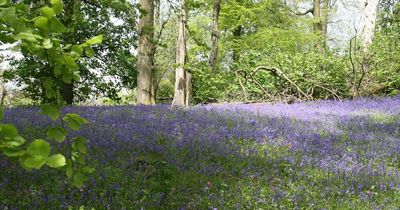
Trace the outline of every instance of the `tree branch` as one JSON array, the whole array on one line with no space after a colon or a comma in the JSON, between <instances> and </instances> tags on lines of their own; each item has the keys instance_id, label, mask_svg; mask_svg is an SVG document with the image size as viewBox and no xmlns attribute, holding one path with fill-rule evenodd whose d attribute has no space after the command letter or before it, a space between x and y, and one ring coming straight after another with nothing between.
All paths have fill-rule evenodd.
<instances>
[{"instance_id":1,"label":"tree branch","mask_svg":"<svg viewBox=\"0 0 400 210\"><path fill-rule=\"evenodd\" d=\"M311 8L303 12L296 12L295 15L303 16L309 14L307 13L312 13L310 14L314 15L314 7Z\"/></svg>"}]
</instances>

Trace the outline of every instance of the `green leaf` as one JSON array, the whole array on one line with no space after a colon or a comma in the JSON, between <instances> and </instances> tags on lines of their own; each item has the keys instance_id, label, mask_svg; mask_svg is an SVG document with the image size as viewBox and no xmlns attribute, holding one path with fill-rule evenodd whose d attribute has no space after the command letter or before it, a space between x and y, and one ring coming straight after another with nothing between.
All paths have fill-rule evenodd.
<instances>
[{"instance_id":1,"label":"green leaf","mask_svg":"<svg viewBox=\"0 0 400 210\"><path fill-rule=\"evenodd\" d=\"M70 180L73 176L74 172L72 165L72 162L69 158L67 161L66 175Z\"/></svg>"},{"instance_id":2,"label":"green leaf","mask_svg":"<svg viewBox=\"0 0 400 210\"><path fill-rule=\"evenodd\" d=\"M73 78L73 74L70 72L64 72L62 76L63 83L64 82L68 84L71 84Z\"/></svg>"},{"instance_id":3,"label":"green leaf","mask_svg":"<svg viewBox=\"0 0 400 210\"><path fill-rule=\"evenodd\" d=\"M87 47L86 49L85 47L85 55L90 58L94 57L95 53L93 49L91 47Z\"/></svg>"},{"instance_id":4,"label":"green leaf","mask_svg":"<svg viewBox=\"0 0 400 210\"><path fill-rule=\"evenodd\" d=\"M11 148L7 148L3 150L3 154L6 156L11 157L21 156L27 153L26 152L26 151L19 149Z\"/></svg>"},{"instance_id":5,"label":"green leaf","mask_svg":"<svg viewBox=\"0 0 400 210\"><path fill-rule=\"evenodd\" d=\"M30 143L30 144L27 149L28 154L32 156L39 156L47 158L49 156L51 147L50 148L50 144L44 140L40 139L38 139Z\"/></svg>"},{"instance_id":6,"label":"green leaf","mask_svg":"<svg viewBox=\"0 0 400 210\"><path fill-rule=\"evenodd\" d=\"M48 22L48 27L50 32L57 33L61 33L65 32L66 29L65 28L63 24L58 19L53 17L54 18L49 19Z\"/></svg>"},{"instance_id":7,"label":"green leaf","mask_svg":"<svg viewBox=\"0 0 400 210\"><path fill-rule=\"evenodd\" d=\"M56 14L61 14L63 10L63 5L61 1L62 0L51 0L51 3L54 10Z\"/></svg>"},{"instance_id":8,"label":"green leaf","mask_svg":"<svg viewBox=\"0 0 400 210\"><path fill-rule=\"evenodd\" d=\"M22 40L30 42L37 43L40 41L38 40L43 40L43 37L40 36L35 34L29 33L20 33L15 36L14 35L14 39L18 40Z\"/></svg>"},{"instance_id":9,"label":"green leaf","mask_svg":"<svg viewBox=\"0 0 400 210\"><path fill-rule=\"evenodd\" d=\"M74 58L68 55L65 55L63 56L65 64L68 70L69 69L71 71L76 71L79 67Z\"/></svg>"},{"instance_id":10,"label":"green leaf","mask_svg":"<svg viewBox=\"0 0 400 210\"><path fill-rule=\"evenodd\" d=\"M63 68L63 66L61 65L56 65L54 68L54 74L58 77L62 74Z\"/></svg>"},{"instance_id":11,"label":"green leaf","mask_svg":"<svg viewBox=\"0 0 400 210\"><path fill-rule=\"evenodd\" d=\"M19 157L19 162L22 168L27 169L25 170L31 171L32 169L32 168L25 166L24 162L30 157L28 154L26 154Z\"/></svg>"},{"instance_id":12,"label":"green leaf","mask_svg":"<svg viewBox=\"0 0 400 210\"><path fill-rule=\"evenodd\" d=\"M56 14L61 14L63 10L63 6L62 3L58 3L60 4L53 4L52 7Z\"/></svg>"},{"instance_id":13,"label":"green leaf","mask_svg":"<svg viewBox=\"0 0 400 210\"><path fill-rule=\"evenodd\" d=\"M86 174L79 172L78 172L74 174L73 181L74 186L75 186L79 188L82 186L85 181L87 181L88 177Z\"/></svg>"},{"instance_id":14,"label":"green leaf","mask_svg":"<svg viewBox=\"0 0 400 210\"><path fill-rule=\"evenodd\" d=\"M86 41L87 44L92 45L98 44L102 43L103 37L103 35L99 35L97 36L92 38Z\"/></svg>"},{"instance_id":15,"label":"green leaf","mask_svg":"<svg viewBox=\"0 0 400 210\"><path fill-rule=\"evenodd\" d=\"M78 45L73 45L71 49L71 53L72 55L81 56L81 55L83 51L82 47Z\"/></svg>"},{"instance_id":16,"label":"green leaf","mask_svg":"<svg viewBox=\"0 0 400 210\"><path fill-rule=\"evenodd\" d=\"M41 13L48 18L53 18L51 17L55 16L55 13L53 9L47 6L41 8Z\"/></svg>"},{"instance_id":17,"label":"green leaf","mask_svg":"<svg viewBox=\"0 0 400 210\"><path fill-rule=\"evenodd\" d=\"M7 145L13 147L17 147L22 145L26 142L25 139L20 136L17 136L12 139L8 141L7 140Z\"/></svg>"},{"instance_id":18,"label":"green leaf","mask_svg":"<svg viewBox=\"0 0 400 210\"><path fill-rule=\"evenodd\" d=\"M49 78L45 78L44 82L43 80L43 85L46 90L54 89L53 88L53 83L51 79Z\"/></svg>"},{"instance_id":19,"label":"green leaf","mask_svg":"<svg viewBox=\"0 0 400 210\"><path fill-rule=\"evenodd\" d=\"M61 4L61 0L52 0L50 1L51 5Z\"/></svg>"},{"instance_id":20,"label":"green leaf","mask_svg":"<svg viewBox=\"0 0 400 210\"><path fill-rule=\"evenodd\" d=\"M48 158L47 163L47 165L53 168L57 168L62 167L66 165L66 160L64 156L60 154L55 154Z\"/></svg>"},{"instance_id":21,"label":"green leaf","mask_svg":"<svg viewBox=\"0 0 400 210\"><path fill-rule=\"evenodd\" d=\"M86 174L91 174L96 170L94 168L88 167L84 167L84 169L83 167L81 171Z\"/></svg>"},{"instance_id":22,"label":"green leaf","mask_svg":"<svg viewBox=\"0 0 400 210\"><path fill-rule=\"evenodd\" d=\"M79 164L85 165L85 162L83 154L76 151L73 151L72 154L71 158L73 162L74 162L81 163Z\"/></svg>"},{"instance_id":23,"label":"green leaf","mask_svg":"<svg viewBox=\"0 0 400 210\"><path fill-rule=\"evenodd\" d=\"M7 4L8 2L8 0L0 0L0 6L3 6Z\"/></svg>"},{"instance_id":24,"label":"green leaf","mask_svg":"<svg viewBox=\"0 0 400 210\"><path fill-rule=\"evenodd\" d=\"M82 118L79 115L75 114L70 114L72 113L68 114L62 119L67 122L69 127L74 130L79 130L81 125L89 122L87 120Z\"/></svg>"},{"instance_id":25,"label":"green leaf","mask_svg":"<svg viewBox=\"0 0 400 210\"><path fill-rule=\"evenodd\" d=\"M14 138L18 136L18 132L16 128L11 124L4 124L0 126L1 130L1 134L2 133L4 137L9 138Z\"/></svg>"},{"instance_id":26,"label":"green leaf","mask_svg":"<svg viewBox=\"0 0 400 210\"><path fill-rule=\"evenodd\" d=\"M47 135L48 137L55 140L60 143L64 141L66 137L67 133L65 129L61 127L54 127L49 129L48 128Z\"/></svg>"},{"instance_id":27,"label":"green leaf","mask_svg":"<svg viewBox=\"0 0 400 210\"><path fill-rule=\"evenodd\" d=\"M78 151L83 154L86 154L86 148L85 144L89 142L90 141L82 137L76 137L71 140L73 140L73 144L72 145L73 149Z\"/></svg>"},{"instance_id":28,"label":"green leaf","mask_svg":"<svg viewBox=\"0 0 400 210\"><path fill-rule=\"evenodd\" d=\"M26 158L23 162L23 165L28 168L40 169L46 162L47 158L48 157L45 157L36 155L31 157Z\"/></svg>"},{"instance_id":29,"label":"green leaf","mask_svg":"<svg viewBox=\"0 0 400 210\"><path fill-rule=\"evenodd\" d=\"M58 107L57 107L53 105L43 105L42 108L42 112L43 114L48 116L54 121L58 119L59 117L59 113L60 115L59 111Z\"/></svg>"},{"instance_id":30,"label":"green leaf","mask_svg":"<svg viewBox=\"0 0 400 210\"><path fill-rule=\"evenodd\" d=\"M77 72L73 72L73 80L79 82L81 78L80 77L78 73Z\"/></svg>"},{"instance_id":31,"label":"green leaf","mask_svg":"<svg viewBox=\"0 0 400 210\"><path fill-rule=\"evenodd\" d=\"M45 49L51 49L53 46L53 44L51 40L49 39L45 39L42 44Z\"/></svg>"},{"instance_id":32,"label":"green leaf","mask_svg":"<svg viewBox=\"0 0 400 210\"><path fill-rule=\"evenodd\" d=\"M41 17L37 17L34 21L34 25L43 30L48 30L48 19L47 17L39 16Z\"/></svg>"}]
</instances>

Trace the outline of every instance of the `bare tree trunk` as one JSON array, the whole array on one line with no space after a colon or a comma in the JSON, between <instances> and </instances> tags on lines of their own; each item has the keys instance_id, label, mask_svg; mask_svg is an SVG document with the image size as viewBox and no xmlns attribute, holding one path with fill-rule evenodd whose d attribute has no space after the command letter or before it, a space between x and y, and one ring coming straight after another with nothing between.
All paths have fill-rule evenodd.
<instances>
[{"instance_id":1,"label":"bare tree trunk","mask_svg":"<svg viewBox=\"0 0 400 210\"><path fill-rule=\"evenodd\" d=\"M154 4L153 0L140 0L141 9L144 11L139 21L139 38L138 55L136 67L137 69L137 103L140 104L147 104L147 105L155 103L154 98L152 94L154 94L153 81L154 55L155 46L154 45Z\"/></svg>"},{"instance_id":2,"label":"bare tree trunk","mask_svg":"<svg viewBox=\"0 0 400 210\"><path fill-rule=\"evenodd\" d=\"M154 0L155 14L154 12L155 18L155 24L159 24L160 22L161 11L161 7L160 0Z\"/></svg>"},{"instance_id":3,"label":"bare tree trunk","mask_svg":"<svg viewBox=\"0 0 400 210\"><path fill-rule=\"evenodd\" d=\"M212 42L211 46L211 50L208 63L211 69L214 70L215 70L216 63L218 54L218 47L219 29L218 25L220 10L221 0L214 0L213 13L212 29L211 38L211 42Z\"/></svg>"},{"instance_id":4,"label":"bare tree trunk","mask_svg":"<svg viewBox=\"0 0 400 210\"><path fill-rule=\"evenodd\" d=\"M322 33L324 37L323 44L323 48L326 49L327 49L327 41L328 29L329 13L330 7L329 9L330 4L330 0L323 0L322 4L322 21L321 19L322 25Z\"/></svg>"},{"instance_id":5,"label":"bare tree trunk","mask_svg":"<svg viewBox=\"0 0 400 210\"><path fill-rule=\"evenodd\" d=\"M160 25L161 27L159 34L155 34L154 40L155 38L154 45L154 53L153 51L155 61L156 52L157 50L157 46L163 30L164 25L161 22L161 4L160 0L154 0L154 25L156 29L156 26ZM152 77L151 96L152 96L151 100L151 104L156 104L157 92L159 80L157 77L157 70L158 70L154 60L154 64Z\"/></svg>"},{"instance_id":6,"label":"bare tree trunk","mask_svg":"<svg viewBox=\"0 0 400 210\"><path fill-rule=\"evenodd\" d=\"M374 32L376 23L377 12L379 3L379 0L365 0L364 6L363 17L364 23L364 27L362 35L362 44L364 52L366 52L368 48L368 47L372 42L374 36Z\"/></svg>"},{"instance_id":7,"label":"bare tree trunk","mask_svg":"<svg viewBox=\"0 0 400 210\"><path fill-rule=\"evenodd\" d=\"M313 27L314 33L319 36L323 35L323 27L321 13L321 5L320 1L322 0L313 0L313 14L314 18ZM323 48L320 37L317 42L316 47L317 48L319 52L323 52Z\"/></svg>"},{"instance_id":8,"label":"bare tree trunk","mask_svg":"<svg viewBox=\"0 0 400 210\"><path fill-rule=\"evenodd\" d=\"M185 0L182 0L182 6L180 19L179 26L179 32L177 44L176 57L176 62L177 66L175 74L175 87L174 98L172 104L174 106L188 106L190 102L189 103L190 95L190 81L191 77L190 73L186 72L184 68L185 63L186 59L186 24L187 18L185 4Z\"/></svg>"},{"instance_id":9,"label":"bare tree trunk","mask_svg":"<svg viewBox=\"0 0 400 210\"><path fill-rule=\"evenodd\" d=\"M190 105L192 94L191 96L192 90L191 91L192 87L191 80L192 82L192 76L190 72L184 72L186 73L185 78L186 76L186 91L185 106L189 106Z\"/></svg>"},{"instance_id":10,"label":"bare tree trunk","mask_svg":"<svg viewBox=\"0 0 400 210\"><path fill-rule=\"evenodd\" d=\"M7 96L8 93L7 92L5 85L5 81L3 77L4 71L3 69L0 69L0 87L1 99L0 104L2 107L5 103L5 100Z\"/></svg>"}]
</instances>

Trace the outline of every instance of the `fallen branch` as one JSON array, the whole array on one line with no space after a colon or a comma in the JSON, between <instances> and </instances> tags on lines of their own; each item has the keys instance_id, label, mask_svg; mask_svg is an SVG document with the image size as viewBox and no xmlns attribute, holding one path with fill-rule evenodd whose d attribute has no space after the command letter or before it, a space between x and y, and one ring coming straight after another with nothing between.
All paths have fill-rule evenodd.
<instances>
[{"instance_id":1,"label":"fallen branch","mask_svg":"<svg viewBox=\"0 0 400 210\"><path fill-rule=\"evenodd\" d=\"M297 91L303 95L307 100L312 100L312 97L304 92L299 86L295 83L285 74L279 69L278 68L262 66L258 66L250 75L251 76L258 72L260 70L264 70L272 73L273 75L278 76L284 79L289 82L292 86L296 87Z\"/></svg>"},{"instance_id":2,"label":"fallen branch","mask_svg":"<svg viewBox=\"0 0 400 210\"><path fill-rule=\"evenodd\" d=\"M247 101L247 93L245 88L242 82L238 73L238 72L242 70L237 70L239 71L235 71L235 74L239 81L239 83L242 89L242 91L244 95L244 100ZM246 80L248 79L246 78L245 78Z\"/></svg>"}]
</instances>

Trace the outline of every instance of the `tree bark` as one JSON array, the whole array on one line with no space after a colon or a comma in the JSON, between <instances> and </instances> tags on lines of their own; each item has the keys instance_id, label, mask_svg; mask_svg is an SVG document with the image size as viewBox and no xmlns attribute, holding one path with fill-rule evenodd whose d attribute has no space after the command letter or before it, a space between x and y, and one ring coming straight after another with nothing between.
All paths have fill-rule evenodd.
<instances>
[{"instance_id":1,"label":"tree bark","mask_svg":"<svg viewBox=\"0 0 400 210\"><path fill-rule=\"evenodd\" d=\"M137 104L143 104L149 105L155 103L154 96L153 79L154 57L155 46L154 45L154 4L153 0L140 0L141 10L144 12L141 15L139 22L139 41L137 61L136 67L137 69Z\"/></svg>"},{"instance_id":2,"label":"tree bark","mask_svg":"<svg viewBox=\"0 0 400 210\"><path fill-rule=\"evenodd\" d=\"M324 37L323 38L323 48L326 49L327 49L327 44L328 28L329 14L329 10L330 0L323 0L322 10L321 14L322 18L321 23L322 21L322 33Z\"/></svg>"},{"instance_id":3,"label":"tree bark","mask_svg":"<svg viewBox=\"0 0 400 210\"><path fill-rule=\"evenodd\" d=\"M155 14L154 12L155 18L155 24L160 24L161 10L161 5L160 0L154 0Z\"/></svg>"},{"instance_id":4,"label":"tree bark","mask_svg":"<svg viewBox=\"0 0 400 210\"><path fill-rule=\"evenodd\" d=\"M237 64L239 61L240 57L239 53L238 46L234 46L232 49L232 58L233 64L232 68L235 69L237 68ZM243 31L243 27L240 25L233 30L233 33L234 39L239 40L242 35Z\"/></svg>"},{"instance_id":5,"label":"tree bark","mask_svg":"<svg viewBox=\"0 0 400 210\"><path fill-rule=\"evenodd\" d=\"M218 24L220 11L221 0L214 0L213 13L212 29L211 36L211 50L208 63L210 68L213 70L215 70L216 63L218 54L218 49L219 29L219 22Z\"/></svg>"},{"instance_id":6,"label":"tree bark","mask_svg":"<svg viewBox=\"0 0 400 210\"><path fill-rule=\"evenodd\" d=\"M363 17L364 23L364 27L362 35L362 44L364 52L366 52L368 48L368 47L372 42L374 36L374 32L376 23L377 12L379 3L379 0L365 0L364 6Z\"/></svg>"},{"instance_id":7,"label":"tree bark","mask_svg":"<svg viewBox=\"0 0 400 210\"><path fill-rule=\"evenodd\" d=\"M313 14L314 18L313 27L314 33L319 36L322 36L324 31L322 22L321 11L321 0L313 0ZM323 39L319 38L318 39L316 46L316 47L319 52L323 52L323 45L321 41Z\"/></svg>"},{"instance_id":8,"label":"tree bark","mask_svg":"<svg viewBox=\"0 0 400 210\"><path fill-rule=\"evenodd\" d=\"M68 28L73 29L71 30L65 34L64 39L67 43L72 43L74 42L73 38L73 34L70 34L76 32L74 29L74 16L76 11L75 10L76 8L80 8L80 0L64 0L63 2L65 10L64 9L65 13L63 20L62 18L62 23ZM62 82L60 90L60 94L64 101L67 105L72 105L74 101L74 81L71 81L71 83L66 83Z\"/></svg>"},{"instance_id":9,"label":"tree bark","mask_svg":"<svg viewBox=\"0 0 400 210\"><path fill-rule=\"evenodd\" d=\"M182 0L182 6L180 19L179 24L179 31L177 44L176 57L176 62L177 66L175 74L175 87L174 98L171 106L188 106L190 102L190 91L191 77L190 73L185 71L184 67L186 59L186 30L187 32L186 26L187 18L185 0Z\"/></svg>"}]
</instances>

